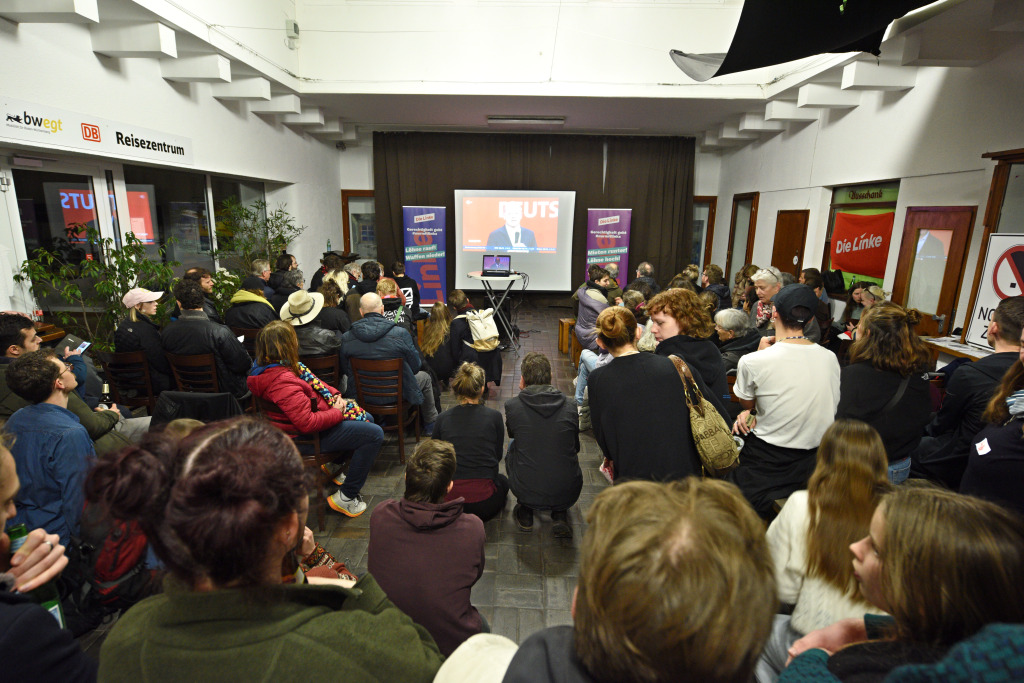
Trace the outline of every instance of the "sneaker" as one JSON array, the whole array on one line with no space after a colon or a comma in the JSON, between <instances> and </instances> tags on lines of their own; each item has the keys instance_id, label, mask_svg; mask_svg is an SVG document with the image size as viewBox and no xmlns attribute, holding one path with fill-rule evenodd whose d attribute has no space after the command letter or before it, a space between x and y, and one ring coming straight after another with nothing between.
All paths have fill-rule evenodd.
<instances>
[{"instance_id":1,"label":"sneaker","mask_svg":"<svg viewBox=\"0 0 1024 683\"><path fill-rule=\"evenodd\" d=\"M579 428L580 431L586 431L592 428L592 425L589 405L578 406Z\"/></svg>"},{"instance_id":2,"label":"sneaker","mask_svg":"<svg viewBox=\"0 0 1024 683\"><path fill-rule=\"evenodd\" d=\"M553 522L552 533L557 538L571 538L573 535L573 531L569 521L567 511L558 511L550 513Z\"/></svg>"},{"instance_id":3,"label":"sneaker","mask_svg":"<svg viewBox=\"0 0 1024 683\"><path fill-rule=\"evenodd\" d=\"M531 509L520 504L515 504L513 511L513 516L520 531L528 532L532 531L533 525L533 512Z\"/></svg>"},{"instance_id":4,"label":"sneaker","mask_svg":"<svg viewBox=\"0 0 1024 683\"><path fill-rule=\"evenodd\" d=\"M365 503L358 494L352 498L345 497L340 490L330 496L327 500L328 505L335 511L350 517L356 517L362 514L368 506Z\"/></svg>"},{"instance_id":5,"label":"sneaker","mask_svg":"<svg viewBox=\"0 0 1024 683\"><path fill-rule=\"evenodd\" d=\"M335 485L341 486L346 481L346 475L342 472L343 466L339 464L329 463L321 466L322 471L326 474Z\"/></svg>"}]
</instances>

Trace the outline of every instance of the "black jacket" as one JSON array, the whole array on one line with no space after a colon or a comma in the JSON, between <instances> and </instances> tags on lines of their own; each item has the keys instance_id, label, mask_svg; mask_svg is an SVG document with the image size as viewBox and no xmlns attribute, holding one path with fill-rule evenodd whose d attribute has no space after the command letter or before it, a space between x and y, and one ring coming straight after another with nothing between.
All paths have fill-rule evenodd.
<instances>
[{"instance_id":1,"label":"black jacket","mask_svg":"<svg viewBox=\"0 0 1024 683\"><path fill-rule=\"evenodd\" d=\"M220 316L212 299L209 298L204 295L203 306L202 311L206 313L209 319L214 322L219 324L223 324L223 320ZM182 314L180 309L176 303L170 317L177 319Z\"/></svg>"},{"instance_id":2,"label":"black jacket","mask_svg":"<svg viewBox=\"0 0 1024 683\"><path fill-rule=\"evenodd\" d=\"M178 320L169 324L161 333L162 349L167 352L182 355L214 354L218 377L221 390L231 392L237 399L248 395L246 380L252 362L242 345L228 327L212 322L202 311L183 311Z\"/></svg>"},{"instance_id":3,"label":"black jacket","mask_svg":"<svg viewBox=\"0 0 1024 683\"><path fill-rule=\"evenodd\" d=\"M325 329L343 334L351 328L351 323L347 314L343 309L325 305L320 312L312 322L319 325Z\"/></svg>"},{"instance_id":4,"label":"black jacket","mask_svg":"<svg viewBox=\"0 0 1024 683\"><path fill-rule=\"evenodd\" d=\"M415 317L420 308L421 298L417 282L412 278L406 275L401 275L394 278L399 288L405 294L407 306L411 304L411 317Z\"/></svg>"},{"instance_id":5,"label":"black jacket","mask_svg":"<svg viewBox=\"0 0 1024 683\"><path fill-rule=\"evenodd\" d=\"M727 286L723 284L720 283L716 284L709 284L704 290L714 293L719 299L719 304L716 312L727 309L732 307L731 294Z\"/></svg>"},{"instance_id":6,"label":"black jacket","mask_svg":"<svg viewBox=\"0 0 1024 683\"><path fill-rule=\"evenodd\" d=\"M840 398L835 419L847 418L860 420L869 424L879 432L886 450L890 464L908 458L918 445L930 416L930 385L920 371L911 375L900 401L886 412L882 410L898 391L903 379L898 373L876 369L869 362L857 362L841 368Z\"/></svg>"},{"instance_id":7,"label":"black jacket","mask_svg":"<svg viewBox=\"0 0 1024 683\"><path fill-rule=\"evenodd\" d=\"M751 329L747 334L742 337L737 337L724 342L719 348L722 358L725 370L727 371L736 369L738 365L738 360L743 356L751 352L756 351L763 337L757 329Z\"/></svg>"},{"instance_id":8,"label":"black jacket","mask_svg":"<svg viewBox=\"0 0 1024 683\"><path fill-rule=\"evenodd\" d=\"M538 631L525 640L516 652L511 661L503 679L503 683L590 683L594 681L576 655L574 643L574 630L572 626L555 626Z\"/></svg>"},{"instance_id":9,"label":"black jacket","mask_svg":"<svg viewBox=\"0 0 1024 683\"><path fill-rule=\"evenodd\" d=\"M118 326L114 336L115 352L119 353L139 351L144 351L148 362L152 387L155 395L172 388L174 384L170 366L164 354L161 344L160 330L157 324L144 315L138 314L139 320L134 322L127 318Z\"/></svg>"},{"instance_id":10,"label":"black jacket","mask_svg":"<svg viewBox=\"0 0 1024 683\"><path fill-rule=\"evenodd\" d=\"M726 409L724 397L730 395L726 377L726 370L720 350L711 342L705 339L699 339L686 335L677 335L659 342L654 352L661 356L675 355L683 360L694 373L698 373L713 395L704 397L714 404L728 424L730 420Z\"/></svg>"},{"instance_id":11,"label":"black jacket","mask_svg":"<svg viewBox=\"0 0 1024 683\"><path fill-rule=\"evenodd\" d=\"M240 286L241 289L252 289L261 290L266 298L269 298L274 292L273 288L270 287L267 282L255 275L248 275L242 282Z\"/></svg>"},{"instance_id":12,"label":"black jacket","mask_svg":"<svg viewBox=\"0 0 1024 683\"><path fill-rule=\"evenodd\" d=\"M298 339L300 356L319 356L337 353L341 347L341 341L339 335L332 331L319 326L315 321L294 328Z\"/></svg>"},{"instance_id":13,"label":"black jacket","mask_svg":"<svg viewBox=\"0 0 1024 683\"><path fill-rule=\"evenodd\" d=\"M232 305L225 314L225 324L232 328L260 329L267 324L280 318L268 301L256 297L245 292L247 296L246 300L240 300L238 293L232 300ZM252 296L252 300L247 299Z\"/></svg>"},{"instance_id":14,"label":"black jacket","mask_svg":"<svg viewBox=\"0 0 1024 683\"><path fill-rule=\"evenodd\" d=\"M987 403L1002 377L1019 356L1016 352L1001 352L959 367L949 380L942 406L925 429L925 434L912 457L911 476L940 481L953 490L958 490L966 466L973 439L985 424L981 418Z\"/></svg>"},{"instance_id":15,"label":"black jacket","mask_svg":"<svg viewBox=\"0 0 1024 683\"><path fill-rule=\"evenodd\" d=\"M275 289L275 294L271 297L270 302L274 309L278 314L281 312L282 308L287 302L289 296L293 293L299 291L299 288L294 286L281 284L280 286Z\"/></svg>"},{"instance_id":16,"label":"black jacket","mask_svg":"<svg viewBox=\"0 0 1024 683\"><path fill-rule=\"evenodd\" d=\"M651 288L655 294L660 292L661 289L656 282L653 277L642 276L638 277L628 284L630 286L637 283L642 283L646 284L651 287Z\"/></svg>"},{"instance_id":17,"label":"black jacket","mask_svg":"<svg viewBox=\"0 0 1024 683\"><path fill-rule=\"evenodd\" d=\"M272 272L267 281L267 286L276 291L281 287L283 275L289 271L286 270L276 270Z\"/></svg>"},{"instance_id":18,"label":"black jacket","mask_svg":"<svg viewBox=\"0 0 1024 683\"><path fill-rule=\"evenodd\" d=\"M551 385L532 385L505 403L506 429L511 440L506 465L511 489L521 503L531 508L565 510L577 501L583 481L577 454L580 448L578 432L578 417L575 403Z\"/></svg>"},{"instance_id":19,"label":"black jacket","mask_svg":"<svg viewBox=\"0 0 1024 683\"><path fill-rule=\"evenodd\" d=\"M32 681L40 683L63 683L73 681L87 683L97 680L97 661L83 653L70 631L61 629L55 619L45 610L26 596L12 592L5 586L0 589L0 657L3 662L3 679L11 681Z\"/></svg>"}]
</instances>

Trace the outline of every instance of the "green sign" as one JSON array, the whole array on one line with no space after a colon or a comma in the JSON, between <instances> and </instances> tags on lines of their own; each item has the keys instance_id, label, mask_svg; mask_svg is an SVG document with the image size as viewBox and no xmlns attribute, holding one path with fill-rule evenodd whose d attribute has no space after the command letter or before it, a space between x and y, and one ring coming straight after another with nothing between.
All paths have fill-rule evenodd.
<instances>
[{"instance_id":1,"label":"green sign","mask_svg":"<svg viewBox=\"0 0 1024 683\"><path fill-rule=\"evenodd\" d=\"M832 205L851 205L870 203L896 203L898 195L899 183L888 183L886 184L838 187L833 190Z\"/></svg>"}]
</instances>

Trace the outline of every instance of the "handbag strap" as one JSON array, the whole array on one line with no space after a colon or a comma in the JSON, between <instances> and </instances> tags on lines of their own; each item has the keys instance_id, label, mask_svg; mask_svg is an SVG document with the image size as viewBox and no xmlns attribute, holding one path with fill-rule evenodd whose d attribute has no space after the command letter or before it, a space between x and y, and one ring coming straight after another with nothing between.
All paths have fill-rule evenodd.
<instances>
[{"instance_id":1,"label":"handbag strap","mask_svg":"<svg viewBox=\"0 0 1024 683\"><path fill-rule=\"evenodd\" d=\"M903 396L909 384L910 376L908 375L902 379L897 391L889 401L882 408L879 412L879 414L885 413L897 405Z\"/></svg>"},{"instance_id":2,"label":"handbag strap","mask_svg":"<svg viewBox=\"0 0 1024 683\"><path fill-rule=\"evenodd\" d=\"M704 414L703 396L693 377L690 369L686 363L679 357L675 355L671 355L667 358L672 361L678 373L683 384L683 391L686 402L689 409L696 410L703 418ZM691 398L691 391L695 394L695 398Z\"/></svg>"}]
</instances>

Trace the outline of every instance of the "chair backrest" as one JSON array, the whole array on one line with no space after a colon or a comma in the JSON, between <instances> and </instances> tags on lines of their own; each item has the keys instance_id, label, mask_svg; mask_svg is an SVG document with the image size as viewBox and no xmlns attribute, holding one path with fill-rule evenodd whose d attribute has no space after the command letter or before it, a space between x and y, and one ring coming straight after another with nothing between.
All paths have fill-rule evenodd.
<instances>
[{"instance_id":1,"label":"chair backrest","mask_svg":"<svg viewBox=\"0 0 1024 683\"><path fill-rule=\"evenodd\" d=\"M241 343L251 358L255 358L256 353L255 349L256 337L260 330L258 329L235 327L230 327L233 334L237 337L242 337Z\"/></svg>"},{"instance_id":2,"label":"chair backrest","mask_svg":"<svg viewBox=\"0 0 1024 683\"><path fill-rule=\"evenodd\" d=\"M169 353L165 353L171 367L178 389L185 392L214 393L220 393L216 364L213 354L180 355Z\"/></svg>"},{"instance_id":3,"label":"chair backrest","mask_svg":"<svg viewBox=\"0 0 1024 683\"><path fill-rule=\"evenodd\" d=\"M352 367L359 405L369 412L376 414L400 414L403 409L403 387L402 383L403 367L403 360L400 358L377 360L350 358L349 362Z\"/></svg>"},{"instance_id":4,"label":"chair backrest","mask_svg":"<svg viewBox=\"0 0 1024 683\"><path fill-rule=\"evenodd\" d=\"M157 398L153 390L148 362L144 351L115 353L103 352L98 354L115 403L131 407L148 407L151 414L155 407Z\"/></svg>"},{"instance_id":5,"label":"chair backrest","mask_svg":"<svg viewBox=\"0 0 1024 683\"><path fill-rule=\"evenodd\" d=\"M302 356L298 359L315 375L325 383L341 391L341 377L339 357L336 352L332 354L317 356Z\"/></svg>"}]
</instances>

